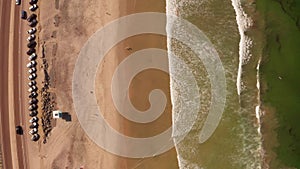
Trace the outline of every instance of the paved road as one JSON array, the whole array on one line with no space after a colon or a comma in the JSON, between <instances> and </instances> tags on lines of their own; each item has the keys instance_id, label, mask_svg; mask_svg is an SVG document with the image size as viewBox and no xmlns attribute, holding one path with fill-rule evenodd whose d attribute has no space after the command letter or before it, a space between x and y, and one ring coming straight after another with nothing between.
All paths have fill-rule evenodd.
<instances>
[{"instance_id":1,"label":"paved road","mask_svg":"<svg viewBox=\"0 0 300 169\"><path fill-rule=\"evenodd\" d=\"M15 8L14 27L14 42L13 47L14 45L13 56L13 65L14 65L13 69L14 75L13 79L14 83L14 89L15 117L15 124L23 126L24 131L24 135L20 136L21 135L17 135L17 141L18 159L19 167L20 169L27 168L28 155L26 154L27 150L27 146L25 146L25 141L28 137L27 128L25 128L25 117L28 113L26 112L22 109L24 105L25 97L24 98L22 89L26 87L23 82L24 76L26 75L26 71L24 74L25 62L27 58L25 51L22 47L23 47L27 44L25 43L24 42L24 32L23 25L28 21L21 21L20 16L21 7L19 6ZM23 2L22 4L23 8L25 5ZM24 2L26 1L21 1Z\"/></svg>"},{"instance_id":2,"label":"paved road","mask_svg":"<svg viewBox=\"0 0 300 169\"><path fill-rule=\"evenodd\" d=\"M0 87L0 128L1 134L0 132L2 150L3 164L3 168L12 169L13 167L13 161L11 150L11 141L12 137L16 137L17 151L17 156L20 169L26 168L28 159L27 159L25 142L27 131L24 127L25 134L25 138L22 136L10 135L9 118L9 113L14 113L15 117L15 124L18 125L20 124L24 126L24 117L21 115L23 114L21 110L24 105L24 98L22 94L22 90L24 87L22 78L23 79L24 60L22 57L22 53L25 57L25 54L22 49L22 40L21 31L22 29L20 21L20 13L21 7L16 7L14 13L15 13L14 20L14 40L13 47L14 45L13 56L13 73L14 105L14 112L9 111L8 92L8 75L9 53L9 41L10 21L11 7L12 3L8 0L2 0L0 3L1 15L0 19L1 23L0 28L0 44L1 48L0 53L0 64L1 62L0 71L1 76Z\"/></svg>"},{"instance_id":3,"label":"paved road","mask_svg":"<svg viewBox=\"0 0 300 169\"><path fill-rule=\"evenodd\" d=\"M8 50L9 31L10 27L10 19L11 1L3 0L1 0L0 3L1 14L0 35L0 45L2 49L0 51L1 55L0 56L0 64L1 62L0 71L1 76L0 91L0 115L1 123L0 127L1 129L2 150L3 164L4 168L11 169L12 167L12 161L11 150L10 141L9 124L8 117L9 119L8 104Z\"/></svg>"}]
</instances>

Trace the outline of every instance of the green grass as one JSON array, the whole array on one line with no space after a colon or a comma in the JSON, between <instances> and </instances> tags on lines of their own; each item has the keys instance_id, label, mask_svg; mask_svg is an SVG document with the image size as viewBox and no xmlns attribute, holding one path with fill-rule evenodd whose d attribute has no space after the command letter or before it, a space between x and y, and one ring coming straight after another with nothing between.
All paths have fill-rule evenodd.
<instances>
[{"instance_id":1,"label":"green grass","mask_svg":"<svg viewBox=\"0 0 300 169\"><path fill-rule=\"evenodd\" d=\"M267 42L264 55L265 56L262 68L262 77L267 86L267 91L264 92L263 98L264 102L276 108L276 114L279 124L277 130L279 146L275 150L278 156L277 158L286 166L300 168L300 26L299 22L300 12L300 0L262 0L257 2L258 10L265 16L265 28L266 42Z\"/></svg>"}]
</instances>

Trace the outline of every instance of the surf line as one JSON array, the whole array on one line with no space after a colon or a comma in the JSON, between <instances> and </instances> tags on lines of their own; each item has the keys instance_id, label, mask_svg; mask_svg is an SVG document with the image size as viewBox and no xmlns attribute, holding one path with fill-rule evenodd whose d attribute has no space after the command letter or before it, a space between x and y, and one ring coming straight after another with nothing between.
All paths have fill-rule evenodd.
<instances>
[{"instance_id":1,"label":"surf line","mask_svg":"<svg viewBox=\"0 0 300 169\"><path fill-rule=\"evenodd\" d=\"M245 31L252 26L252 19L249 17L247 15L243 10L240 0L232 0L232 5L235 11L236 15L236 19L240 36L239 49L239 61L237 79L236 85L237 87L237 92L239 96L240 96L242 88L242 66L250 59L251 55L249 49L252 45L252 41L249 37L245 35Z\"/></svg>"},{"instance_id":2,"label":"surf line","mask_svg":"<svg viewBox=\"0 0 300 169\"><path fill-rule=\"evenodd\" d=\"M240 101L240 97L243 85L242 80L242 75L243 71L242 68L245 63L246 65L251 56L250 49L252 45L252 41L251 38L245 35L245 31L252 26L252 19L249 17L247 15L244 11L240 0L230 0L232 1L232 5L235 11L236 15L236 19L240 36L239 49L239 61L237 79L236 85L237 87L237 93L239 97L239 103ZM256 83L257 93L257 104L255 107L255 112L257 124L258 125L257 130L260 139L259 146L259 152L261 159L260 169L263 164L262 163L264 160L264 151L262 143L263 141L263 137L261 131L261 126L262 124L261 117L263 114L260 107L261 105L260 93L261 95L260 86L260 70L261 58L259 58L256 69L257 71L256 77L257 81Z\"/></svg>"}]
</instances>

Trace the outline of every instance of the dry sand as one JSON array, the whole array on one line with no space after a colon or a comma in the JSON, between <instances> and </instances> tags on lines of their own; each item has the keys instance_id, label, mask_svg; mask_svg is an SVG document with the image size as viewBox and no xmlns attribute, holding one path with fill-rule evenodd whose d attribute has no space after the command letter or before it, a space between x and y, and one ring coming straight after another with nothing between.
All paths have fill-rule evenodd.
<instances>
[{"instance_id":1,"label":"dry sand","mask_svg":"<svg viewBox=\"0 0 300 169\"><path fill-rule=\"evenodd\" d=\"M40 23L39 42L39 47L45 42L45 48L46 58L49 64L50 84L50 91L56 94L56 108L70 113L72 117L72 122L67 122L59 119L54 122L55 126L52 131L47 143L28 143L30 159L29 161L31 169L49 168L53 169L64 168L77 168L81 167L95 169L99 168L104 169L124 169L129 168L154 169L152 168L171 169L178 168L175 149L173 149L166 153L152 158L134 159L120 157L107 152L99 147L91 141L83 131L76 117L72 100L72 79L75 63L81 48L90 36L104 25L113 20L122 16L138 12L146 12L150 11L165 12L165 1L159 0L155 0L151 1L147 0L115 0L111 1L107 0L99 1L94 0L88 1L64 0L56 0L54 1L39 1L40 11L39 19ZM103 63L99 67L96 79L96 95L99 104L105 105L104 116L116 130L129 136L138 137L147 137L158 133L164 130L171 125L171 110L170 99L168 96L168 104L163 116L154 122L146 125L132 123L123 118L115 109L112 103L110 88L111 77L116 67L122 60L135 51L145 48L154 47L166 49L166 38L154 35L143 35L130 38L123 41L113 48L106 56ZM169 97L169 78L167 74L157 70L147 70L137 75L130 86L129 94L132 102L138 110L145 110L149 105L146 99L150 90L154 88L161 88ZM40 76L37 81L43 81ZM133 50L126 50L127 46ZM41 56L41 48L38 55Z\"/></svg>"}]
</instances>

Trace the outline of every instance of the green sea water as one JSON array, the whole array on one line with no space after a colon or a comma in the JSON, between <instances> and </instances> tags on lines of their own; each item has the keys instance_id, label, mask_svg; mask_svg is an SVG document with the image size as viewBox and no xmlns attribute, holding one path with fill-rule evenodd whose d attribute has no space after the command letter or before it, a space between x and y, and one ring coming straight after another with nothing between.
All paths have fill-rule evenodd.
<instances>
[{"instance_id":1,"label":"green sea water","mask_svg":"<svg viewBox=\"0 0 300 169\"><path fill-rule=\"evenodd\" d=\"M259 0L257 3L257 8L263 17L265 24L264 30L266 42L262 67L262 79L266 86L263 93L263 100L266 105L274 108L276 117L278 124L276 128L278 146L274 147L273 150L277 155L276 160L271 161L270 165L272 168L293 167L300 168L300 0Z\"/></svg>"},{"instance_id":2,"label":"green sea water","mask_svg":"<svg viewBox=\"0 0 300 169\"><path fill-rule=\"evenodd\" d=\"M202 144L199 141L199 134L209 107L209 103L205 102L210 100L211 95L205 91L207 78L203 65L200 61L196 61L194 54L185 46L175 41L172 42L172 52L183 59L193 71L194 75L201 90L201 109L199 113L196 125L193 126L192 130L177 147L180 168L188 169L257 169L262 167L261 140L257 130L258 126L256 122L255 111L257 91L256 86L256 55L252 56L248 63L255 66L248 71L243 72L243 91L239 97L236 84L239 61L239 45L240 37L237 24L235 11L230 0L195 0L191 1L183 0L175 0L177 14L192 23L205 33L216 49L219 55L225 70L227 89L226 103L222 118L216 130L209 140Z\"/></svg>"}]
</instances>

